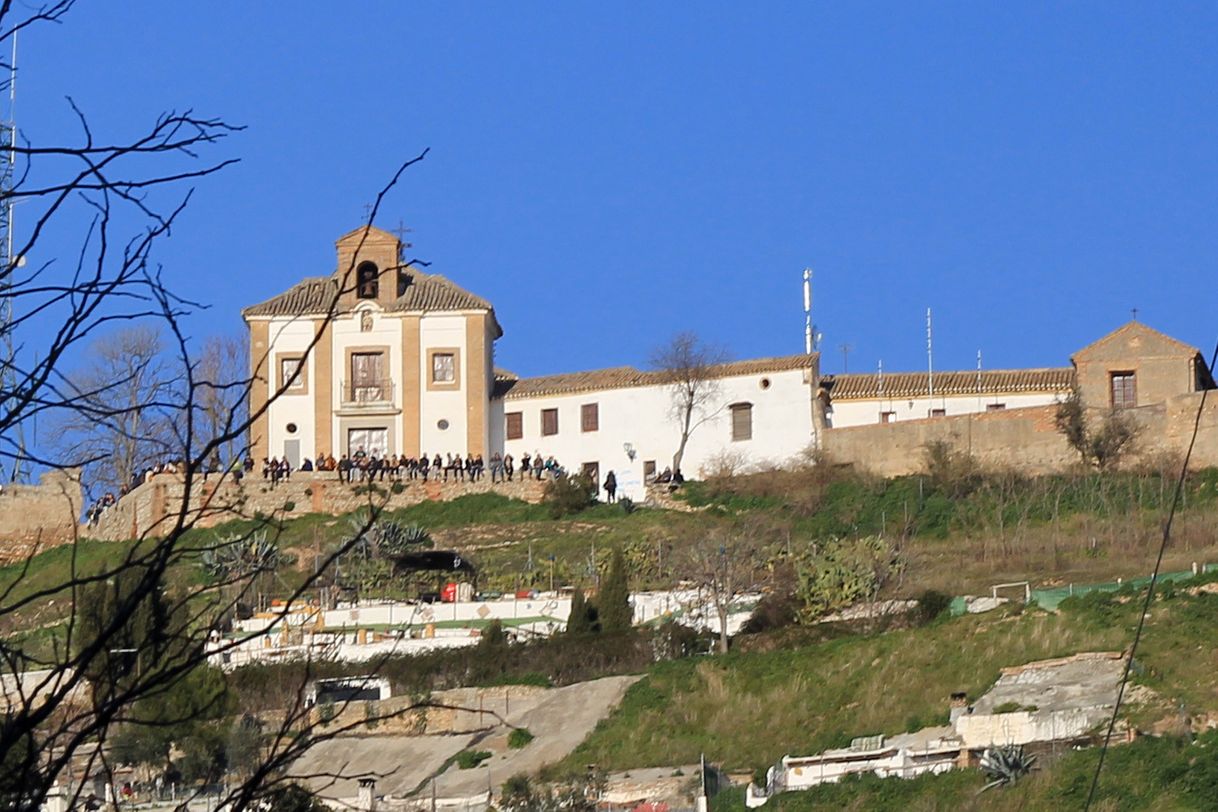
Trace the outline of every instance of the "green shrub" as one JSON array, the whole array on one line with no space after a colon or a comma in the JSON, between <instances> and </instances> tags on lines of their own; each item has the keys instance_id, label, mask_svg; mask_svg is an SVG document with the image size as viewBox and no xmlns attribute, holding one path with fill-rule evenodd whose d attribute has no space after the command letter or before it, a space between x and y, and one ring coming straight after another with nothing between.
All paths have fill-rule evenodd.
<instances>
[{"instance_id":1,"label":"green shrub","mask_svg":"<svg viewBox=\"0 0 1218 812\"><path fill-rule=\"evenodd\" d=\"M485 761L491 758L492 754L488 751L472 750L467 749L459 752L455 757L455 761L459 769L471 769L476 768Z\"/></svg>"},{"instance_id":2,"label":"green shrub","mask_svg":"<svg viewBox=\"0 0 1218 812\"><path fill-rule=\"evenodd\" d=\"M595 485L589 477L582 475L554 478L546 484L543 495L543 500L552 518L557 519L580 512L595 504L596 498Z\"/></svg>"},{"instance_id":3,"label":"green shrub","mask_svg":"<svg viewBox=\"0 0 1218 812\"><path fill-rule=\"evenodd\" d=\"M400 482L394 482L391 486L390 491L395 495L403 493L405 489L405 485Z\"/></svg>"},{"instance_id":4,"label":"green shrub","mask_svg":"<svg viewBox=\"0 0 1218 812\"><path fill-rule=\"evenodd\" d=\"M628 497L622 497L617 501L623 512L628 515L633 514L638 508L634 501Z\"/></svg>"},{"instance_id":5,"label":"green shrub","mask_svg":"<svg viewBox=\"0 0 1218 812\"><path fill-rule=\"evenodd\" d=\"M536 737L526 728L514 728L509 735L508 740L508 747L512 749L521 749L530 743Z\"/></svg>"},{"instance_id":6,"label":"green shrub","mask_svg":"<svg viewBox=\"0 0 1218 812\"><path fill-rule=\"evenodd\" d=\"M294 511L296 506L294 501L286 501L282 509L286 512L290 512Z\"/></svg>"}]
</instances>

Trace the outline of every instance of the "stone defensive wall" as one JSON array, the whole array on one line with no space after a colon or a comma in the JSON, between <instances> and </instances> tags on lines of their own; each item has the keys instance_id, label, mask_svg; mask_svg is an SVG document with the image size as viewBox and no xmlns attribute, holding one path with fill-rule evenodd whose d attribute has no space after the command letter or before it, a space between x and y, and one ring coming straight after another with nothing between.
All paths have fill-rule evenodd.
<instances>
[{"instance_id":1,"label":"stone defensive wall","mask_svg":"<svg viewBox=\"0 0 1218 812\"><path fill-rule=\"evenodd\" d=\"M1078 463L1079 457L1055 426L1056 405L1049 405L971 414L929 418L874 425L824 429L821 445L827 456L836 463L850 464L888 478L926 471L926 448L934 442L945 442L958 452L969 454L985 466L1012 467L1032 475L1050 473ZM1176 396L1160 403L1126 410L1139 427L1130 459L1148 460L1167 455L1182 458L1188 447L1203 393L1195 392ZM1193 469L1218 466L1218 391L1211 391L1206 399L1190 464ZM1108 410L1090 409L1086 415L1093 426L1104 418Z\"/></svg>"},{"instance_id":2,"label":"stone defensive wall","mask_svg":"<svg viewBox=\"0 0 1218 812\"><path fill-rule=\"evenodd\" d=\"M0 564L21 559L36 551L72 542L76 537L83 501L78 471L52 471L44 474L38 484L5 484L0 492Z\"/></svg>"},{"instance_id":3,"label":"stone defensive wall","mask_svg":"<svg viewBox=\"0 0 1218 812\"><path fill-rule=\"evenodd\" d=\"M448 501L464 495L491 492L533 503L541 502L545 481L528 480L491 484L488 476L477 482L404 480L399 483L378 480L370 492L367 484L339 482L336 472L296 473L275 485L259 477L245 477L239 484L229 475L195 476L187 499L185 477L180 474L157 474L125 496L93 525L80 526L79 533L82 538L115 541L144 537L162 537L175 527L186 501L186 522L197 527L210 527L233 520L265 517L292 518L311 513L338 515L375 505L391 511L427 501Z\"/></svg>"}]
</instances>

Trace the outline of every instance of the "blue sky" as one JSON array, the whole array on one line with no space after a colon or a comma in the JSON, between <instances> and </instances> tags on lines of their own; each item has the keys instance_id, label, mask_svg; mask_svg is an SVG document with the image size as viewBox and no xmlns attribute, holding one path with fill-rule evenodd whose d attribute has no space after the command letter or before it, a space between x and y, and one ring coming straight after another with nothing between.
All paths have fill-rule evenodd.
<instances>
[{"instance_id":1,"label":"blue sky","mask_svg":"<svg viewBox=\"0 0 1218 812\"><path fill-rule=\"evenodd\" d=\"M740 359L802 350L801 269L812 266L825 372L841 371L846 343L850 370L925 368L925 308L935 308L936 368L972 368L979 348L987 367L1060 365L1073 351L1127 320L1136 306L1143 321L1210 352L1218 325L1210 313L1218 246L1218 7L1211 3L724 3L606 4L345 3L155 2L94 2L22 40L19 124L29 139L44 142L78 137L64 96L80 104L98 134L131 135L165 109L188 107L248 127L214 154L241 157L241 164L201 183L178 228L157 254L178 291L214 306L191 324L197 335L241 328L237 310L334 268L333 239L358 224L367 203L400 162L429 146L431 153L390 196L378 225L413 227L414 255L495 304L505 331L497 363L525 375L645 362L652 348L679 329L692 329Z\"/></svg>"}]
</instances>

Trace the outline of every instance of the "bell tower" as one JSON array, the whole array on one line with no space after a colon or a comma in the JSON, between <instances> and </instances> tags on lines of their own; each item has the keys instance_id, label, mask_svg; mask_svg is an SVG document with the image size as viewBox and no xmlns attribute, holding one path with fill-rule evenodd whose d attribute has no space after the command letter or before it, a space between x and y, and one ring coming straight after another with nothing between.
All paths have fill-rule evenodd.
<instances>
[{"instance_id":1,"label":"bell tower","mask_svg":"<svg viewBox=\"0 0 1218 812\"><path fill-rule=\"evenodd\" d=\"M398 297L397 278L400 261L401 242L397 237L374 226L361 226L336 240L337 257L336 276L342 286L341 304L345 307L352 307L362 301L374 301L385 307Z\"/></svg>"}]
</instances>

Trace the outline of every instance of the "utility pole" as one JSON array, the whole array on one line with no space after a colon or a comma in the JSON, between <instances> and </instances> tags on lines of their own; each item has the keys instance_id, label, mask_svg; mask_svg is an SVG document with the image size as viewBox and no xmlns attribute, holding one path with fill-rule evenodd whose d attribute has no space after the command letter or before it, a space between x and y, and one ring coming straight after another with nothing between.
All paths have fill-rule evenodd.
<instances>
[{"instance_id":1,"label":"utility pole","mask_svg":"<svg viewBox=\"0 0 1218 812\"><path fill-rule=\"evenodd\" d=\"M844 343L838 346L843 356L843 374L848 373L848 354L853 348L849 343Z\"/></svg>"}]
</instances>

